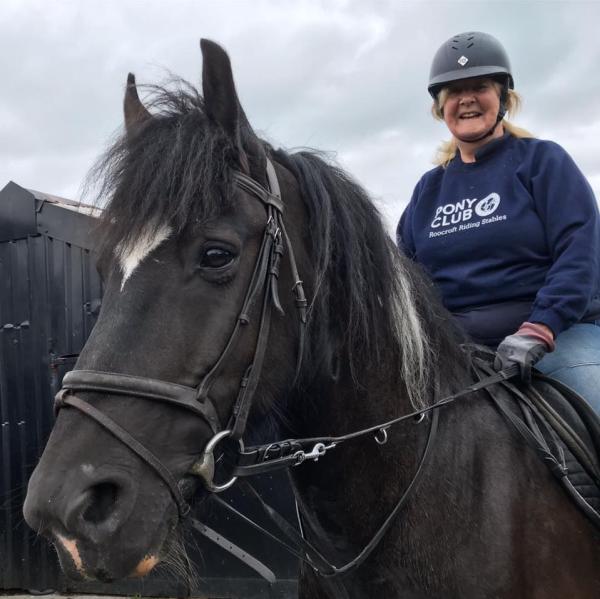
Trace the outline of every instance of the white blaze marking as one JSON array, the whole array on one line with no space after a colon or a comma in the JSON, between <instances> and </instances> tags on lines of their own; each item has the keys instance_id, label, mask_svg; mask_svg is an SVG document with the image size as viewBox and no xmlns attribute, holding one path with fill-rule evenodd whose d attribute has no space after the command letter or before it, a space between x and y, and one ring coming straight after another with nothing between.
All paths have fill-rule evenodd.
<instances>
[{"instance_id":1,"label":"white blaze marking","mask_svg":"<svg viewBox=\"0 0 600 599\"><path fill-rule=\"evenodd\" d=\"M121 286L121 292L127 281L142 261L157 247L168 238L172 231L171 227L167 225L163 225L153 234L144 233L134 242L124 247L120 246L115 250L123 275Z\"/></svg>"}]
</instances>

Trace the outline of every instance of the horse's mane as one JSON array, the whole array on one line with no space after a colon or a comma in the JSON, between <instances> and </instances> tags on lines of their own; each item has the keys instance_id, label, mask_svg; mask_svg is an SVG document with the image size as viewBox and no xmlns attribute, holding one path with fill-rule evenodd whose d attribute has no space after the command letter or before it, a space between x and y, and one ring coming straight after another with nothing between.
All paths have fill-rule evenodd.
<instances>
[{"instance_id":1,"label":"horse's mane","mask_svg":"<svg viewBox=\"0 0 600 599\"><path fill-rule=\"evenodd\" d=\"M176 234L223 211L232 197L233 179L231 166L235 160L236 150L223 130L211 123L204 106L204 99L192 85L180 79L174 79L166 86L143 86L151 95L147 103L153 117L140 126L133 135L120 137L104 154L88 175L86 186L95 190L99 202L108 197L98 231L100 260L104 258L118 247L126 246L143 236L151 235L167 222Z\"/></svg>"},{"instance_id":2,"label":"horse's mane","mask_svg":"<svg viewBox=\"0 0 600 599\"><path fill-rule=\"evenodd\" d=\"M423 406L460 377L463 368L456 368L462 361L459 351L459 335L451 323L448 313L443 309L430 280L422 274L419 268L399 251L382 224L381 216L363 188L340 168L325 160L315 151L288 153L280 150L275 153L276 160L292 171L299 183L309 219L312 260L317 272L316 291L312 306L312 317L316 324L312 329L312 345L316 350L309 371L336 360L335 352L343 352L337 360L347 360L357 385L365 382L360 373L379 371L399 390L406 388L415 406Z\"/></svg>"},{"instance_id":3,"label":"horse's mane","mask_svg":"<svg viewBox=\"0 0 600 599\"><path fill-rule=\"evenodd\" d=\"M433 400L440 390L440 381L455 379L460 358L456 336L429 280L421 275L419 269L399 252L383 227L379 213L365 191L340 168L324 160L317 152L305 151L290 153L282 150L274 151L265 143L258 144L250 128L243 127L242 145L262 148L294 174L300 185L308 216L312 259L317 279L311 310L310 342L307 346L308 371L328 369L333 373L340 367L348 366L356 384L366 383L362 376L365 372L383 372L399 391L406 387L414 405L421 406ZM237 150L224 132L212 123L206 113L202 96L186 81L176 80L177 87L151 86L152 98L150 105L153 116L133 136L120 138L106 152L91 173L89 182L98 182L98 197L109 197L99 229L100 260L144 235L151 235L167 222L176 233L222 212L233 198L233 170Z\"/></svg>"}]
</instances>

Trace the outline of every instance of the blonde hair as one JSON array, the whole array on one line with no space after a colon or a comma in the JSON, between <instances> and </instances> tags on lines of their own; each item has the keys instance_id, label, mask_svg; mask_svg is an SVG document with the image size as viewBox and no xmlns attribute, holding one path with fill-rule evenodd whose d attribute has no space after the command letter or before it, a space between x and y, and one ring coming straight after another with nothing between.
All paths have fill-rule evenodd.
<instances>
[{"instance_id":1,"label":"blonde hair","mask_svg":"<svg viewBox=\"0 0 600 599\"><path fill-rule=\"evenodd\" d=\"M457 141L454 137L447 141L443 141L438 148L434 160L434 164L446 167L455 156L458 150ZM448 88L443 88L439 93L431 108L432 115L438 120L443 120L443 108L448 96ZM507 114L512 117L517 113L521 106L522 101L520 95L515 91L509 88L506 103ZM535 136L525 129L514 124L503 118L501 122L506 132L517 138L534 138ZM500 95L502 88L500 83L494 81L494 86Z\"/></svg>"}]
</instances>

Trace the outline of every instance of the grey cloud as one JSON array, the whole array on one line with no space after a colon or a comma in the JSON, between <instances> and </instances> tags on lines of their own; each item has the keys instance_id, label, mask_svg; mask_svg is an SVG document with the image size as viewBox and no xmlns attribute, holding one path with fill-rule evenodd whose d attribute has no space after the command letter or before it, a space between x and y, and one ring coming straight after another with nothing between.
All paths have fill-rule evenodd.
<instances>
[{"instance_id":1,"label":"grey cloud","mask_svg":"<svg viewBox=\"0 0 600 599\"><path fill-rule=\"evenodd\" d=\"M252 124L276 145L290 147L309 145L335 152L338 160L373 193L392 228L421 174L430 167L437 143L447 135L444 126L431 120L426 86L430 60L436 48L457 31L485 30L501 38L511 57L517 85L526 102L516 122L567 147L600 194L599 78L595 76L600 57L596 28L600 18L599 2L383 2L297 0L246 2L227 0L221 2L88 0L84 3L4 0L0 8L0 67L3 85L0 97L0 187L13 178L20 184L60 195L75 195L88 167L121 126L121 102L126 73L133 70L141 82L156 82L165 76L165 68L195 83L200 81L201 58L197 42L202 35L223 43L232 57L238 91Z\"/></svg>"}]
</instances>

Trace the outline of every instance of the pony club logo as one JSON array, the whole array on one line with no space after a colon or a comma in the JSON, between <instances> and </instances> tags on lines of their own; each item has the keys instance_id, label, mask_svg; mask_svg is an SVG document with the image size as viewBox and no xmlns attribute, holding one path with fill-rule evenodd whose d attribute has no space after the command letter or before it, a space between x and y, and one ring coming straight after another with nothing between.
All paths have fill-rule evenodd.
<instances>
[{"instance_id":1,"label":"pony club logo","mask_svg":"<svg viewBox=\"0 0 600 599\"><path fill-rule=\"evenodd\" d=\"M500 198L499 194L495 193L490 193L490 194L478 202L475 206L475 212L478 216L485 217L490 215L494 213L498 207L500 203Z\"/></svg>"},{"instance_id":2,"label":"pony club logo","mask_svg":"<svg viewBox=\"0 0 600 599\"><path fill-rule=\"evenodd\" d=\"M494 215L501 203L500 194L493 192L482 198L466 198L459 201L445 204L437 208L430 226L434 230L429 233L430 238L478 227L497 221L506 220L506 215Z\"/></svg>"}]
</instances>

